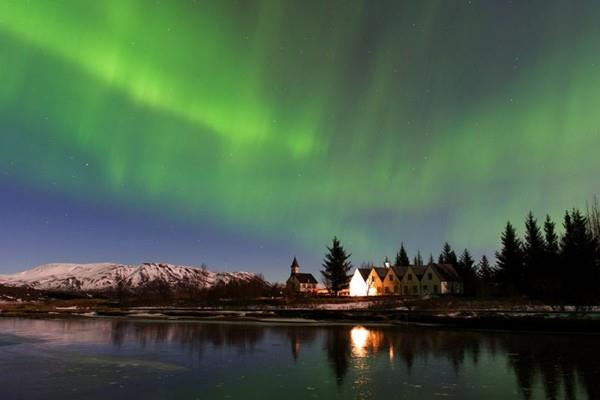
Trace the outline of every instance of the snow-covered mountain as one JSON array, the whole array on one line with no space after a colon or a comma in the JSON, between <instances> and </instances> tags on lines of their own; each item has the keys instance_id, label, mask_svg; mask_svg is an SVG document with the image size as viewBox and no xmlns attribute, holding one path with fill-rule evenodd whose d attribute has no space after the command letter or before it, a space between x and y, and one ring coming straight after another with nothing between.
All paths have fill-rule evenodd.
<instances>
[{"instance_id":1,"label":"snow-covered mountain","mask_svg":"<svg viewBox=\"0 0 600 400\"><path fill-rule=\"evenodd\" d=\"M167 283L172 289L185 285L192 285L202 288L209 288L221 282L226 283L237 281L247 282L261 279L254 274L246 272L213 272L203 268L154 263L146 263L139 265L128 265L104 263L96 264L48 264L18 273L10 275L0 275L0 285L13 286L23 286L36 289L70 291L98 291L114 289L120 283L134 289L155 281Z\"/></svg>"}]
</instances>

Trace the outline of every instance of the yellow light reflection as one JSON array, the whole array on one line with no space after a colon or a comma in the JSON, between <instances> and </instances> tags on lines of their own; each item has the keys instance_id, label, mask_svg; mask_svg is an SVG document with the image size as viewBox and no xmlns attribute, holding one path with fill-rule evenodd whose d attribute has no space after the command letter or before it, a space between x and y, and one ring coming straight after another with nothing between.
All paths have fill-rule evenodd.
<instances>
[{"instance_id":1,"label":"yellow light reflection","mask_svg":"<svg viewBox=\"0 0 600 400\"><path fill-rule=\"evenodd\" d=\"M352 345L352 352L355 356L362 357L366 356L366 346L370 331L362 326L357 326L352 328L350 333L351 337Z\"/></svg>"}]
</instances>

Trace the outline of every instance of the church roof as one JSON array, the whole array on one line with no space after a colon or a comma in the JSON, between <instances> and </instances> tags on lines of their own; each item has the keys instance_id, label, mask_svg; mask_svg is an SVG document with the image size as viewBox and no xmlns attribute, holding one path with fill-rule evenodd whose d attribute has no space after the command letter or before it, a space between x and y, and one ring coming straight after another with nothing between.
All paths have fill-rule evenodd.
<instances>
[{"instance_id":1,"label":"church roof","mask_svg":"<svg viewBox=\"0 0 600 400\"><path fill-rule=\"evenodd\" d=\"M308 273L296 273L291 276L290 279L295 278L301 283L310 283L315 284L319 283L317 281L312 274Z\"/></svg>"},{"instance_id":2,"label":"church roof","mask_svg":"<svg viewBox=\"0 0 600 400\"><path fill-rule=\"evenodd\" d=\"M294 257L291 267L298 267L298 268L300 267L296 257Z\"/></svg>"}]
</instances>

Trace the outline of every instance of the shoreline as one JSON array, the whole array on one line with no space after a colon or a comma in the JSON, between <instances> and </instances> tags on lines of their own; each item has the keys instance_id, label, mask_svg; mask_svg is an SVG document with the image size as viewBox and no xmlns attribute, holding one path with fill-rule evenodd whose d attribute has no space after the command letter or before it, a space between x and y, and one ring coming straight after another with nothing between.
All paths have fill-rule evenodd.
<instances>
[{"instance_id":1,"label":"shoreline","mask_svg":"<svg viewBox=\"0 0 600 400\"><path fill-rule=\"evenodd\" d=\"M514 332L593 333L600 334L600 313L498 311L486 310L474 311L470 310L422 311L401 311L393 309L371 310L331 310L300 308L286 309L228 309L177 307L124 307L120 308L96 307L35 307L5 308L0 303L0 318L29 318L33 319L56 318L66 319L77 318L113 318L131 321L198 322L227 322L302 325L303 324L315 326L349 324L399 326L404 325L438 327L457 329L506 331Z\"/></svg>"}]
</instances>

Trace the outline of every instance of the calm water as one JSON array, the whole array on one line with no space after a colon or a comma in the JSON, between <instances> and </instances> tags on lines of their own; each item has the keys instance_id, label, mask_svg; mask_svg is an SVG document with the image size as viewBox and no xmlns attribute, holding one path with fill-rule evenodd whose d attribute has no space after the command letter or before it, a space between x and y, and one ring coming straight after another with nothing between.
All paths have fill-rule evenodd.
<instances>
[{"instance_id":1,"label":"calm water","mask_svg":"<svg viewBox=\"0 0 600 400\"><path fill-rule=\"evenodd\" d=\"M433 398L484 399L600 398L600 336L589 335L516 334L457 331L431 328L368 326L314 326L223 323L139 322L105 319L56 320L0 319L0 399L212 399L227 398L262 399L349 398L424 399Z\"/></svg>"}]
</instances>

